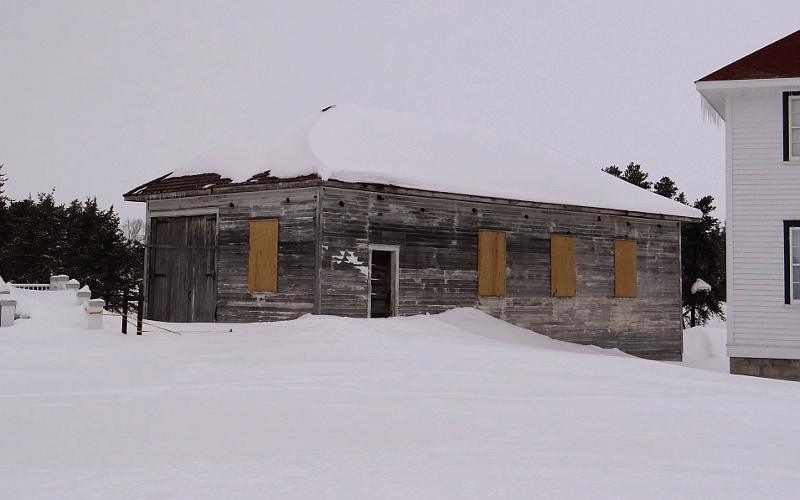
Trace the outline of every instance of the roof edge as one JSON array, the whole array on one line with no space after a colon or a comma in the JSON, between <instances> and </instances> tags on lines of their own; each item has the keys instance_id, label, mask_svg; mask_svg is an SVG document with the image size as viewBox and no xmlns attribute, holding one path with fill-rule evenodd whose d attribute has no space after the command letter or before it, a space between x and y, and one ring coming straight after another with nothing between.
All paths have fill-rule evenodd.
<instances>
[{"instance_id":1,"label":"roof edge","mask_svg":"<svg viewBox=\"0 0 800 500\"><path fill-rule=\"evenodd\" d=\"M553 209L585 213L602 214L691 223L698 222L702 217L665 214L576 205L541 202L463 194L410 188L387 184L365 183L354 183L335 180L303 179L271 184L232 185L215 187L204 190L177 191L142 195L124 195L124 201L143 202L214 195L231 195L264 191L296 189L317 186L413 196L502 205L513 205L530 208Z\"/></svg>"},{"instance_id":2,"label":"roof edge","mask_svg":"<svg viewBox=\"0 0 800 500\"><path fill-rule=\"evenodd\" d=\"M748 79L734 80L715 80L707 81L699 80L695 82L696 87L698 91L707 90L724 90L733 89L756 88L772 88L792 86L800 86L800 77L793 77L791 78Z\"/></svg>"}]
</instances>

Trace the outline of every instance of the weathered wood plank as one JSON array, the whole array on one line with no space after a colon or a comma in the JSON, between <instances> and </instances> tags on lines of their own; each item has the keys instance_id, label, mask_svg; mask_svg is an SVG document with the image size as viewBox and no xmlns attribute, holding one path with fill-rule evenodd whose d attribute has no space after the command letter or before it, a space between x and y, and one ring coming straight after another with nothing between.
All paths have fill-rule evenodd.
<instances>
[{"instance_id":1,"label":"weathered wood plank","mask_svg":"<svg viewBox=\"0 0 800 500\"><path fill-rule=\"evenodd\" d=\"M321 312L359 317L366 316L367 276L355 268L367 261L369 243L400 245L399 314L404 315L443 311L453 307L477 307L497 317L562 340L620 348L632 353L658 359L678 359L681 351L679 250L679 224L667 221L539 208L448 200L327 187L320 198L321 236ZM478 234L480 230L506 232L506 297L478 297ZM575 239L575 296L569 299L551 297L551 236L569 232ZM634 239L638 247L638 296L634 299L615 299L615 240Z\"/></svg>"}]
</instances>

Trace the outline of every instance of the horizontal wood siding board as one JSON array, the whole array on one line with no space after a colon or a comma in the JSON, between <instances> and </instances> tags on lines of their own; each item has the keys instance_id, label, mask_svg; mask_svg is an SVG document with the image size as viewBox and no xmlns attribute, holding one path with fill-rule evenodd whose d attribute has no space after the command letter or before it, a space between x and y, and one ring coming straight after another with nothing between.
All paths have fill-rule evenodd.
<instances>
[{"instance_id":1,"label":"horizontal wood siding board","mask_svg":"<svg viewBox=\"0 0 800 500\"><path fill-rule=\"evenodd\" d=\"M778 337L800 342L800 306L785 304L789 299L784 260L786 251L784 221L798 219L800 211L797 194L800 189L799 164L784 161L783 91L800 91L795 87L729 95L728 100L730 114L725 125L730 131L729 153L731 157L729 165L728 228L728 256L732 265L728 270L728 346L740 356L762 357L763 349L768 348L771 356L797 357L797 351L776 341Z\"/></svg>"},{"instance_id":2,"label":"horizontal wood siding board","mask_svg":"<svg viewBox=\"0 0 800 500\"><path fill-rule=\"evenodd\" d=\"M305 187L281 190L266 190L150 201L150 210L162 211L213 208L219 212L217 263L217 321L242 322L284 320L314 312L315 258L316 188ZM278 261L277 292L252 293L249 289L249 233L250 221L278 219Z\"/></svg>"}]
</instances>

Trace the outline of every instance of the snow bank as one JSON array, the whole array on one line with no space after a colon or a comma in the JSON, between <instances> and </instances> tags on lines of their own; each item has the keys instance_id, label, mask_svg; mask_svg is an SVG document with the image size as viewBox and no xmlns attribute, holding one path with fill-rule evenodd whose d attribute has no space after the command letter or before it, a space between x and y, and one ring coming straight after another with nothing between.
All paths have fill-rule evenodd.
<instances>
[{"instance_id":1,"label":"snow bank","mask_svg":"<svg viewBox=\"0 0 800 500\"><path fill-rule=\"evenodd\" d=\"M598 168L589 168L528 138L512 138L482 127L435 119L410 113L372 110L346 104L317 113L274 145L235 144L211 150L173 172L173 176L206 173L217 173L236 182L245 182L255 175L269 170L274 177L287 178L315 174L326 180L388 184L411 188L539 202L635 211L678 216L698 217L702 214L695 209L639 188L603 172Z\"/></svg>"},{"instance_id":2,"label":"snow bank","mask_svg":"<svg viewBox=\"0 0 800 500\"><path fill-rule=\"evenodd\" d=\"M800 457L792 443L800 407L797 384L727 375L638 359L612 351L558 342L471 310L454 310L440 315L376 320L313 316L280 323L169 325L184 334L146 332L143 337L120 335L118 318L108 318L104 332L83 329L81 307L68 304L69 293L16 291L36 314L0 331L0 490L3 498L162 498L199 500L225 498L699 498L787 498L800 487Z\"/></svg>"},{"instance_id":3,"label":"snow bank","mask_svg":"<svg viewBox=\"0 0 800 500\"><path fill-rule=\"evenodd\" d=\"M695 327L684 330L683 335L683 365L690 367L703 369L725 373L729 373L729 359L727 355L727 330L723 327Z\"/></svg>"}]
</instances>

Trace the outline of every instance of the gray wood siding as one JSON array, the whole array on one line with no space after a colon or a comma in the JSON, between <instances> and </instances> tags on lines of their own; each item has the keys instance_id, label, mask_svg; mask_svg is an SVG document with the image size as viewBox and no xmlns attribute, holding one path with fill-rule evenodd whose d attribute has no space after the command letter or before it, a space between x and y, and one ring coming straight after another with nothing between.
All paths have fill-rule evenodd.
<instances>
[{"instance_id":1,"label":"gray wood siding","mask_svg":"<svg viewBox=\"0 0 800 500\"><path fill-rule=\"evenodd\" d=\"M165 213L177 215L190 211L209 209L218 211L217 289L216 319L222 322L267 321L291 319L314 311L314 289L316 281L316 222L317 188L298 189L192 197L148 202L150 217ZM278 270L278 291L274 293L249 293L248 288L248 233L250 220L279 219Z\"/></svg>"},{"instance_id":2,"label":"gray wood siding","mask_svg":"<svg viewBox=\"0 0 800 500\"><path fill-rule=\"evenodd\" d=\"M217 289L217 321L267 321L289 319L311 312L364 318L367 314L369 243L400 246L398 313L404 315L441 312L454 307L477 307L496 317L561 340L619 348L632 354L661 359L679 359L681 353L679 224L674 221L536 207L325 186L154 200L147 202L150 217L196 214L205 211L218 212ZM250 220L279 219L278 293L250 293L248 289L248 228ZM507 297L477 297L477 236L479 230L507 231ZM571 299L550 297L550 234L568 234L577 236L577 296ZM638 246L638 298L614 299L614 239L636 239Z\"/></svg>"},{"instance_id":3,"label":"gray wood siding","mask_svg":"<svg viewBox=\"0 0 800 500\"><path fill-rule=\"evenodd\" d=\"M368 244L400 245L399 314L404 315L439 312L455 307L477 307L498 318L561 340L619 348L629 353L657 359L679 359L681 354L679 233L678 222L618 216L439 199L327 187L323 189L320 206L321 218L321 313L358 317L366 316ZM507 297L477 297L477 235L479 230L507 231ZM577 237L577 296L573 298L550 297L550 234L571 234ZM635 239L638 244L638 298L632 299L614 298L614 239Z\"/></svg>"}]
</instances>

